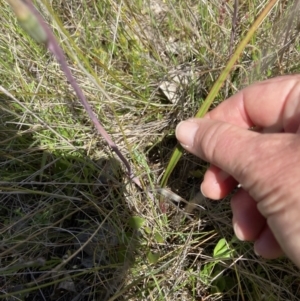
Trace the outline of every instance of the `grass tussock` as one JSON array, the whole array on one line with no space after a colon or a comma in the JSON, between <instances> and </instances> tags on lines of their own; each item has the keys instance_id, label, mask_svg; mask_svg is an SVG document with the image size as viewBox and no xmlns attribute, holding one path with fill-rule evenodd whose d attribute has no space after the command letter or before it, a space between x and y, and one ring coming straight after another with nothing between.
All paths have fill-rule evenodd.
<instances>
[{"instance_id":1,"label":"grass tussock","mask_svg":"<svg viewBox=\"0 0 300 301\"><path fill-rule=\"evenodd\" d=\"M192 219L185 218L179 209L167 200L150 201L147 196L134 188L128 180L122 167L96 132L53 57L43 48L35 43L18 25L6 1L0 0L0 86L0 171L0 299L7 300L232 300L299 300L299 272L289 260L266 261L256 257L253 253L251 244L238 242L233 235L229 202L225 201L216 203L206 202L202 204L206 210L196 211ZM195 114L235 48L265 4L266 0L240 1L235 18L233 1L204 0L196 1L127 0L79 1L40 0L34 2L49 23L67 56L72 72L84 91L95 112L142 180L145 187L152 187L158 183L175 144L174 128L179 121ZM214 105L253 81L284 74L299 72L299 1L278 1L276 7L264 21L227 80ZM188 200L197 193L206 164L189 155L185 155L178 165L169 182L171 189Z\"/></svg>"}]
</instances>

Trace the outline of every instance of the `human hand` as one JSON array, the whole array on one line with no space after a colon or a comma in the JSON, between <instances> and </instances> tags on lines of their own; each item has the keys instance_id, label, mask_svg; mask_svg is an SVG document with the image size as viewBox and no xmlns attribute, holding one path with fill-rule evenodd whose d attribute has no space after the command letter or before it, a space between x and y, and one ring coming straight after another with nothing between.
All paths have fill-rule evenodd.
<instances>
[{"instance_id":1,"label":"human hand","mask_svg":"<svg viewBox=\"0 0 300 301\"><path fill-rule=\"evenodd\" d=\"M188 151L212 164L205 174L201 189L204 195L212 199L219 199L224 197L229 193L240 183L241 187L234 195L231 200L231 206L233 213L233 226L238 239L254 241L254 249L257 254L269 259L278 257L284 253L300 267L300 134L300 75L276 78L255 84L246 88L222 103L203 118L189 120L182 122L177 126L176 133L177 138L184 148ZM259 132L248 130L252 126L259 127Z\"/></svg>"}]
</instances>

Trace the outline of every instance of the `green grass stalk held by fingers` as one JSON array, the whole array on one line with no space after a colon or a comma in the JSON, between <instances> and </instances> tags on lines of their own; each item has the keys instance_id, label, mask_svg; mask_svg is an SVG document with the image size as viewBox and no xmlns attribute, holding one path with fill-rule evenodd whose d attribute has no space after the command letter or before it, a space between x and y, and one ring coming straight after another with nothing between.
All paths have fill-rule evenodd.
<instances>
[{"instance_id":1,"label":"green grass stalk held by fingers","mask_svg":"<svg viewBox=\"0 0 300 301\"><path fill-rule=\"evenodd\" d=\"M212 87L207 97L195 116L196 117L201 118L206 114L215 98L223 85L232 69L245 48L263 21L265 17L269 14L274 6L279 0L271 0L266 6L250 28L247 33L238 46L218 78ZM183 153L183 149L181 146L177 145L172 155L168 164L161 182L161 187L165 187L171 174L181 157Z\"/></svg>"}]
</instances>

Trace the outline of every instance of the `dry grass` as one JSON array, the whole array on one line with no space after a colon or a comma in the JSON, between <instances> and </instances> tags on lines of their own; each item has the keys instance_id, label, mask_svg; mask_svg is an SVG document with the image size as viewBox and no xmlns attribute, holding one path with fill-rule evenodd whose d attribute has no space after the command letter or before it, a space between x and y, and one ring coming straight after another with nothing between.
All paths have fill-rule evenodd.
<instances>
[{"instance_id":1,"label":"dry grass","mask_svg":"<svg viewBox=\"0 0 300 301\"><path fill-rule=\"evenodd\" d=\"M167 201L153 203L129 183L119 163L96 133L65 79L56 61L41 47L37 45L19 28L6 2L0 0L1 9L0 20L0 84L15 100L1 92L0 117L0 164L1 168L0 189L0 299L13 300L299 300L299 272L289 260L265 261L254 255L251 244L237 242L233 235L229 202L205 202L206 210L197 212L192 220L186 219ZM51 25L68 58L72 71L106 129L131 162L146 187L158 183L175 144L174 129L178 121L194 115L230 56L230 50L238 43L267 0L241 1L232 39L233 4L229 1L170 1L150 0L52 1L40 0L37 5ZM265 21L240 60L217 99L215 104L252 81L282 74L299 72L298 37L297 14L285 16L293 1L280 1L272 13ZM169 185L175 192L188 199L197 192L206 164L189 155L185 155L170 179ZM175 87L175 103L171 102L161 88L171 84Z\"/></svg>"}]
</instances>

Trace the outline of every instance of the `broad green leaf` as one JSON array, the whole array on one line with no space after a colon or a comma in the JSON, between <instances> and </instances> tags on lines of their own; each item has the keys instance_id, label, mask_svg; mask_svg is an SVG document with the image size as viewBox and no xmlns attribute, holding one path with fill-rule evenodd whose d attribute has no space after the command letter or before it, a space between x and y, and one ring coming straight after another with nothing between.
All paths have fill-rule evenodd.
<instances>
[{"instance_id":1,"label":"broad green leaf","mask_svg":"<svg viewBox=\"0 0 300 301\"><path fill-rule=\"evenodd\" d=\"M130 227L136 230L141 228L143 225L145 221L146 220L138 216L134 216L130 218L128 223Z\"/></svg>"},{"instance_id":2,"label":"broad green leaf","mask_svg":"<svg viewBox=\"0 0 300 301\"><path fill-rule=\"evenodd\" d=\"M230 258L232 251L229 246L225 238L221 238L215 247L213 253L213 257L216 258Z\"/></svg>"},{"instance_id":3,"label":"broad green leaf","mask_svg":"<svg viewBox=\"0 0 300 301\"><path fill-rule=\"evenodd\" d=\"M149 227L145 227L144 230L147 234L151 234L152 233L152 229Z\"/></svg>"},{"instance_id":4,"label":"broad green leaf","mask_svg":"<svg viewBox=\"0 0 300 301\"><path fill-rule=\"evenodd\" d=\"M154 235L155 240L159 243L164 243L164 239L157 231Z\"/></svg>"},{"instance_id":5,"label":"broad green leaf","mask_svg":"<svg viewBox=\"0 0 300 301\"><path fill-rule=\"evenodd\" d=\"M219 293L223 291L226 287L226 283L224 277L222 275L219 277L214 282L212 288L212 293Z\"/></svg>"},{"instance_id":6,"label":"broad green leaf","mask_svg":"<svg viewBox=\"0 0 300 301\"><path fill-rule=\"evenodd\" d=\"M160 256L158 255L160 254L152 253L150 250L147 255L147 258L150 264L156 264L158 261Z\"/></svg>"}]
</instances>

